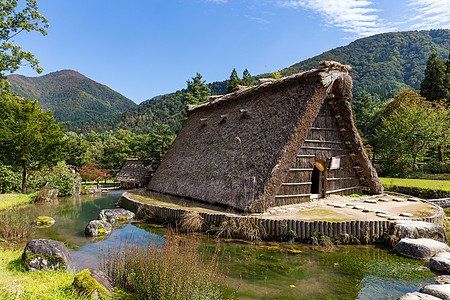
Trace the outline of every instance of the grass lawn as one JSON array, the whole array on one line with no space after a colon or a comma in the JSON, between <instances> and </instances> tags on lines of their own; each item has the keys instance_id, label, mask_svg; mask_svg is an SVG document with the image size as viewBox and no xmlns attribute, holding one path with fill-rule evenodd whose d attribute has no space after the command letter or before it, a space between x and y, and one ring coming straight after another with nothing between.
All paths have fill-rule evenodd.
<instances>
[{"instance_id":1,"label":"grass lawn","mask_svg":"<svg viewBox=\"0 0 450 300\"><path fill-rule=\"evenodd\" d=\"M384 187L393 186L393 185L400 186L411 187L415 187L427 189L435 189L439 190L450 191L450 181L446 180L436 180L416 179L394 178L387 178L379 177Z\"/></svg>"},{"instance_id":2,"label":"grass lawn","mask_svg":"<svg viewBox=\"0 0 450 300\"><path fill-rule=\"evenodd\" d=\"M31 203L33 201L35 194L33 193L31 194L0 194L0 210L10 207L18 205Z\"/></svg>"},{"instance_id":3,"label":"grass lawn","mask_svg":"<svg viewBox=\"0 0 450 300\"><path fill-rule=\"evenodd\" d=\"M21 257L22 251L18 250L6 250L0 248L0 299L82 299L73 295L71 291L71 287L74 277L73 273L62 271L51 271L27 272L21 262Z\"/></svg>"}]
</instances>

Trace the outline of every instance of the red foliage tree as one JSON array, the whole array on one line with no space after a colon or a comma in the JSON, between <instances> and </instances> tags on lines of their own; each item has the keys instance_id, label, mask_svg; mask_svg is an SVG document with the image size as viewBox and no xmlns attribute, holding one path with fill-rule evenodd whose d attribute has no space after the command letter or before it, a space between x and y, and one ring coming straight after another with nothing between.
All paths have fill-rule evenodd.
<instances>
[{"instance_id":1,"label":"red foliage tree","mask_svg":"<svg viewBox=\"0 0 450 300\"><path fill-rule=\"evenodd\" d=\"M111 170L107 170L99 169L99 164L94 163L90 163L80 169L80 175L84 181L96 181L97 183L97 187L98 189L99 181L101 180L105 180L109 178L109 171Z\"/></svg>"}]
</instances>

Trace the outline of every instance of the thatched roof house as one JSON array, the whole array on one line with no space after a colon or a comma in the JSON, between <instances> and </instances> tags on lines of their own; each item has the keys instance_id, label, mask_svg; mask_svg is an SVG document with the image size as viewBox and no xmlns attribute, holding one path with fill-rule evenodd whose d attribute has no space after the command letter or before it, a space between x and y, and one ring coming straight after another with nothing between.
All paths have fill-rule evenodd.
<instances>
[{"instance_id":1,"label":"thatched roof house","mask_svg":"<svg viewBox=\"0 0 450 300\"><path fill-rule=\"evenodd\" d=\"M214 96L209 103L188 107L188 118L155 174L149 186L149 190L232 206L240 210L263 211L269 207L286 204L303 202L333 194L370 193L381 193L383 189L376 172L364 150L362 142L353 121L350 101L352 97L352 81L348 73L350 67L334 62L321 62L322 67L276 80L261 80L258 86L245 88L220 97Z\"/></svg>"},{"instance_id":2,"label":"thatched roof house","mask_svg":"<svg viewBox=\"0 0 450 300\"><path fill-rule=\"evenodd\" d=\"M132 188L136 188L145 187L149 182L151 178L151 170L145 166L142 160L135 158L128 158L117 175L115 180L121 182L121 187L127 189Z\"/></svg>"}]
</instances>

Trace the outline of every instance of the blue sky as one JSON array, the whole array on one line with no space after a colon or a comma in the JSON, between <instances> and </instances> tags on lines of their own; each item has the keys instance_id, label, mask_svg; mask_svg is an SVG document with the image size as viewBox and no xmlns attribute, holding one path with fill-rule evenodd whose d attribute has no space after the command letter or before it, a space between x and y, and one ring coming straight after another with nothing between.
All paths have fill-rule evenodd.
<instances>
[{"instance_id":1,"label":"blue sky","mask_svg":"<svg viewBox=\"0 0 450 300\"><path fill-rule=\"evenodd\" d=\"M186 81L199 72L207 82L226 80L234 67L241 74L246 67L252 75L276 71L336 47L343 46L358 38L384 32L445 28L450 28L450 0L258 0L133 0L127 1L105 0L38 0L39 10L49 21L48 36L43 36L37 33L27 33L19 35L15 40L24 50L33 52L44 69L43 74L65 69L75 70L96 81L106 85L138 103L157 95L173 92L186 86ZM15 73L30 76L40 76L30 68L22 67Z\"/></svg>"}]
</instances>

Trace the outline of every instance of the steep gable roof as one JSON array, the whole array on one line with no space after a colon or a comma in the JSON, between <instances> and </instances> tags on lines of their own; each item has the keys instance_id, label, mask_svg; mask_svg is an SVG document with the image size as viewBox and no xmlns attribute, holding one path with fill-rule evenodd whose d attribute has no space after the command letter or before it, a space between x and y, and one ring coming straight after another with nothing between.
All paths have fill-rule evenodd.
<instances>
[{"instance_id":1,"label":"steep gable roof","mask_svg":"<svg viewBox=\"0 0 450 300\"><path fill-rule=\"evenodd\" d=\"M239 90L200 105L188 107L188 117L149 185L150 190L227 205L243 210L258 211L276 204L274 197L288 171L290 165L299 148L304 142L308 132L324 101L332 100L349 133L347 137L362 166L366 184L373 193L382 192L382 186L365 152L360 138L353 122L350 104L352 82L348 72L349 67L333 62L324 62L320 68L275 80L267 80L259 85Z\"/></svg>"},{"instance_id":2,"label":"steep gable roof","mask_svg":"<svg viewBox=\"0 0 450 300\"><path fill-rule=\"evenodd\" d=\"M149 170L142 161L136 158L128 158L117 175L115 180L121 182L134 183L138 184L143 181L144 177L148 174Z\"/></svg>"}]
</instances>

